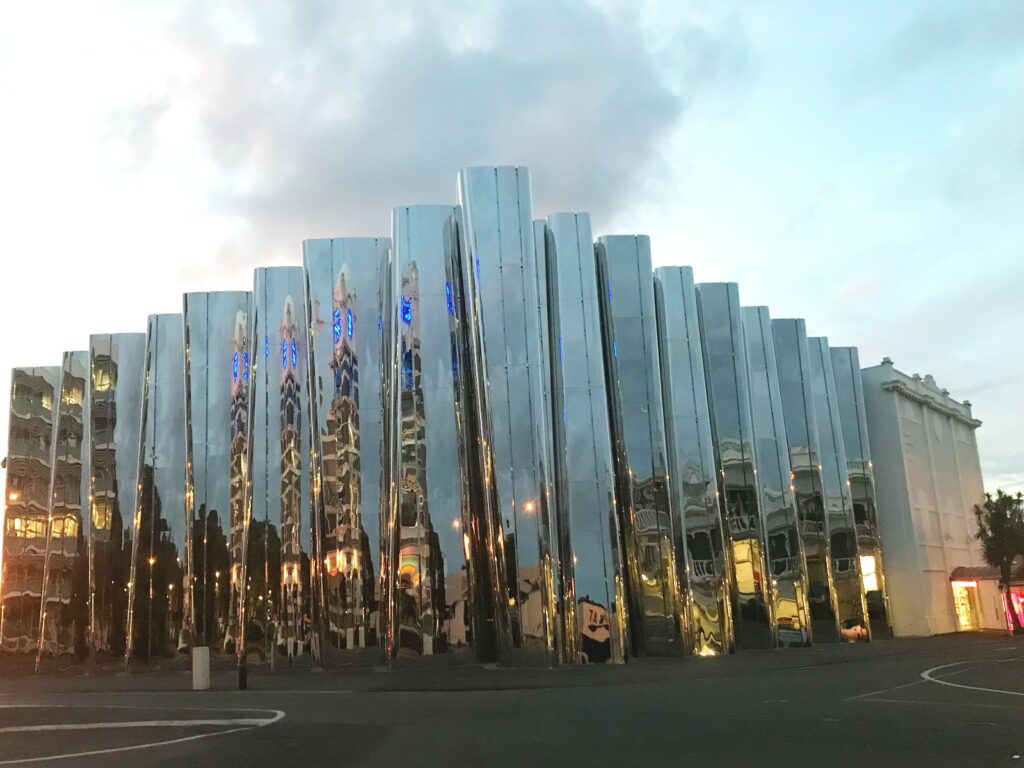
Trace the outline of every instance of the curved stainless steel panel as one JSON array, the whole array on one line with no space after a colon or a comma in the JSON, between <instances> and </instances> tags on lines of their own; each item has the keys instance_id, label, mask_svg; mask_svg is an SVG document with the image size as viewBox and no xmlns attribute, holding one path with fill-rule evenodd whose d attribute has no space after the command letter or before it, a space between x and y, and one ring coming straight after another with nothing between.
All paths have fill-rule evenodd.
<instances>
[{"instance_id":1,"label":"curved stainless steel panel","mask_svg":"<svg viewBox=\"0 0 1024 768\"><path fill-rule=\"evenodd\" d=\"M811 377L822 469L823 486L838 616L842 638L851 641L869 639L870 635L860 569L853 509L842 430L839 414L835 380L827 339L823 337L810 337L808 343Z\"/></svg>"},{"instance_id":2,"label":"curved stainless steel panel","mask_svg":"<svg viewBox=\"0 0 1024 768\"><path fill-rule=\"evenodd\" d=\"M585 213L557 213L534 225L542 237L537 245L538 261L546 260L549 330L555 482L560 535L559 556L562 572L560 610L563 622L565 661L624 663L627 655L628 619L625 589L627 574L617 513L598 296L598 284L590 217Z\"/></svg>"},{"instance_id":3,"label":"curved stainless steel panel","mask_svg":"<svg viewBox=\"0 0 1024 768\"><path fill-rule=\"evenodd\" d=\"M836 607L822 479L821 463L805 323L803 319L773 319L772 328L797 511L807 567L809 605L814 643L835 642L840 639L840 629Z\"/></svg>"},{"instance_id":4,"label":"curved stainless steel panel","mask_svg":"<svg viewBox=\"0 0 1024 768\"><path fill-rule=\"evenodd\" d=\"M126 628L132 540L132 526L138 494L138 478L146 336L142 333L90 335L90 370L88 440L90 481L90 581L91 605L88 644L94 660L121 659L126 649Z\"/></svg>"},{"instance_id":5,"label":"curved stainless steel panel","mask_svg":"<svg viewBox=\"0 0 1024 768\"><path fill-rule=\"evenodd\" d=\"M191 528L187 570L190 575L192 616L185 622L193 627L193 643L232 654L238 649L240 594L244 523L251 359L252 293L243 291L185 293L184 300L186 431L186 507Z\"/></svg>"},{"instance_id":6,"label":"curved stainless steel panel","mask_svg":"<svg viewBox=\"0 0 1024 768\"><path fill-rule=\"evenodd\" d=\"M861 570L872 637L884 639L892 636L880 538L877 521L877 509L872 465L866 420L866 414L858 351L856 347L831 347L830 352L835 377L838 407L845 448Z\"/></svg>"},{"instance_id":7,"label":"curved stainless steel panel","mask_svg":"<svg viewBox=\"0 0 1024 768\"><path fill-rule=\"evenodd\" d=\"M322 658L326 665L380 661L383 638L382 558L383 408L383 274L390 243L389 238L339 238L308 240L303 243L309 325L312 396L314 548L315 623L323 648Z\"/></svg>"},{"instance_id":8,"label":"curved stainless steel panel","mask_svg":"<svg viewBox=\"0 0 1024 768\"><path fill-rule=\"evenodd\" d=\"M765 534L770 594L777 641L780 646L810 645L811 638L806 569L795 504L793 484L770 316L767 307L743 307L741 313L747 356L753 432L761 513Z\"/></svg>"},{"instance_id":9,"label":"curved stainless steel panel","mask_svg":"<svg viewBox=\"0 0 1024 768\"><path fill-rule=\"evenodd\" d=\"M390 276L392 303L389 327L396 374L388 412L398 444L397 460L391 467L391 484L397 491L394 548L390 581L395 585L396 649L398 657L443 655L452 659L487 660L495 656L493 598L479 511L483 495L469 477L468 387L462 291L458 257L459 207L421 204L392 210L393 246Z\"/></svg>"},{"instance_id":10,"label":"curved stainless steel panel","mask_svg":"<svg viewBox=\"0 0 1024 768\"><path fill-rule=\"evenodd\" d=\"M616 467L616 494L629 568L630 622L633 652L651 655L677 655L685 652L687 633L684 602L685 556L682 526L675 525L669 490L667 456L649 238L644 235L617 235L599 237L596 249L601 315L613 445Z\"/></svg>"},{"instance_id":11,"label":"curved stainless steel panel","mask_svg":"<svg viewBox=\"0 0 1024 768\"><path fill-rule=\"evenodd\" d=\"M461 233L462 272L469 330L474 419L480 427L473 448L484 493L484 518L491 569L490 582L496 586L496 609L496 631L501 660L509 665L554 664L559 656L555 599L558 589L554 559L556 514L551 486L551 447L544 388L547 375L541 340L543 311L532 231L529 171L520 167L480 167L461 170L458 178L459 198L465 218Z\"/></svg>"},{"instance_id":12,"label":"curved stainless steel panel","mask_svg":"<svg viewBox=\"0 0 1024 768\"><path fill-rule=\"evenodd\" d=\"M38 649L40 613L46 555L55 425L61 378L61 366L47 367L19 367L12 370L5 496L6 513L4 518L2 574L0 580L0 669L31 669Z\"/></svg>"},{"instance_id":13,"label":"curved stainless steel panel","mask_svg":"<svg viewBox=\"0 0 1024 768\"><path fill-rule=\"evenodd\" d=\"M290 665L295 657L317 650L312 632L310 511L311 507L310 467L307 326L304 271L299 267L272 267L255 269L252 353L243 352L243 363L248 356L249 396L249 474L246 502L245 568L241 570L245 587L241 613L242 644L247 660L274 662L276 656L286 657ZM232 584L236 581L233 561Z\"/></svg>"},{"instance_id":14,"label":"curved stainless steel panel","mask_svg":"<svg viewBox=\"0 0 1024 768\"><path fill-rule=\"evenodd\" d=\"M703 283L697 285L698 312L717 463L720 474L720 494L724 499L726 532L729 538L734 624L737 644L742 648L770 648L776 644L774 625L768 600L763 528L756 472L757 465L748 388L749 377L742 333L738 286L734 283Z\"/></svg>"},{"instance_id":15,"label":"curved stainless steel panel","mask_svg":"<svg viewBox=\"0 0 1024 768\"><path fill-rule=\"evenodd\" d=\"M83 525L82 510L88 495L88 476L83 470L84 425L88 370L88 351L64 352L61 374L53 452L48 532L43 580L39 635L41 639L36 660L36 672L46 665L62 666L85 658L89 603L87 533Z\"/></svg>"},{"instance_id":16,"label":"curved stainless steel panel","mask_svg":"<svg viewBox=\"0 0 1024 768\"><path fill-rule=\"evenodd\" d=\"M663 267L655 270L655 294L669 464L669 478L674 507L685 531L686 543L690 644L695 654L705 656L728 652L734 649L727 553L725 549L705 374L701 350L696 299L692 269L688 267Z\"/></svg>"},{"instance_id":17,"label":"curved stainless steel panel","mask_svg":"<svg viewBox=\"0 0 1024 768\"><path fill-rule=\"evenodd\" d=\"M138 499L134 517L129 598L127 658L150 660L170 656L191 646L190 593L186 571L188 544L188 518L185 502L185 420L183 318L181 314L162 314L149 316L146 342Z\"/></svg>"}]
</instances>

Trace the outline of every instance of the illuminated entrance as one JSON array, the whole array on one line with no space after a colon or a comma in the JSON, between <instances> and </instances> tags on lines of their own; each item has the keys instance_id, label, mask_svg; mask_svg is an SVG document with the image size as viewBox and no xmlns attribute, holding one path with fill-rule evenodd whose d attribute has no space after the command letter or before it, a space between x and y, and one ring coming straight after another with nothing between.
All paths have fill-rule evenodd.
<instances>
[{"instance_id":1,"label":"illuminated entrance","mask_svg":"<svg viewBox=\"0 0 1024 768\"><path fill-rule=\"evenodd\" d=\"M951 581L953 594L954 606L957 618L959 631L968 631L980 629L977 613L977 581Z\"/></svg>"}]
</instances>

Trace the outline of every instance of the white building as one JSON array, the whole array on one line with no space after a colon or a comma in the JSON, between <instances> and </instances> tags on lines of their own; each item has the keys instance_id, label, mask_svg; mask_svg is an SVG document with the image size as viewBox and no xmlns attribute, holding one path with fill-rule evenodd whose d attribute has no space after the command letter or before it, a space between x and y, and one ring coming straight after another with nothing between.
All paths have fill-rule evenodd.
<instances>
[{"instance_id":1,"label":"white building","mask_svg":"<svg viewBox=\"0 0 1024 768\"><path fill-rule=\"evenodd\" d=\"M955 568L983 569L984 565L973 509L985 499L975 433L981 422L973 418L969 401L957 402L929 376L907 375L895 369L887 357L881 365L862 369L869 438L877 493L878 519L895 635L930 635L970 629L1005 628L1005 616L996 582L989 580L951 579Z\"/></svg>"}]
</instances>

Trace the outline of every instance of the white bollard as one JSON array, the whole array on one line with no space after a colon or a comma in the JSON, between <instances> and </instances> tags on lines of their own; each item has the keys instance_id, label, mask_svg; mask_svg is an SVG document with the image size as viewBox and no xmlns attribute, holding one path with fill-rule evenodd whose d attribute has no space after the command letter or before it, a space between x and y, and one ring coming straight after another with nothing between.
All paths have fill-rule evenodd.
<instances>
[{"instance_id":1,"label":"white bollard","mask_svg":"<svg viewBox=\"0 0 1024 768\"><path fill-rule=\"evenodd\" d=\"M210 656L209 647L194 647L192 650L192 682L193 690L208 690L210 687Z\"/></svg>"}]
</instances>

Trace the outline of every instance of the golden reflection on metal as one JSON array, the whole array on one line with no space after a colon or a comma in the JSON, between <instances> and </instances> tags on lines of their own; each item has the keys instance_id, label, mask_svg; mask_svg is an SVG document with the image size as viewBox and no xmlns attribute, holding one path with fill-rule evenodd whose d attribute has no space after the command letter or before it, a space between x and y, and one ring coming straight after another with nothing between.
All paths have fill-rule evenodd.
<instances>
[{"instance_id":1,"label":"golden reflection on metal","mask_svg":"<svg viewBox=\"0 0 1024 768\"><path fill-rule=\"evenodd\" d=\"M670 482L675 510L685 532L686 541L690 644L694 653L702 657L733 651L734 644L729 587L729 550L725 548L710 420L692 270L687 267L664 267L655 270L655 292L670 472Z\"/></svg>"},{"instance_id":2,"label":"golden reflection on metal","mask_svg":"<svg viewBox=\"0 0 1024 768\"><path fill-rule=\"evenodd\" d=\"M0 670L32 668L39 645L40 610L47 547L55 423L59 399L61 366L16 368L12 371L5 497L6 511L4 519L2 572L0 576Z\"/></svg>"},{"instance_id":3,"label":"golden reflection on metal","mask_svg":"<svg viewBox=\"0 0 1024 768\"><path fill-rule=\"evenodd\" d=\"M823 337L810 337L808 343L811 377L819 442L829 546L841 639L849 641L867 640L871 637L861 576L853 506L850 492L847 463L839 414L835 379L827 339Z\"/></svg>"},{"instance_id":4,"label":"golden reflection on metal","mask_svg":"<svg viewBox=\"0 0 1024 768\"><path fill-rule=\"evenodd\" d=\"M657 343L650 241L644 234L599 237L596 248L602 328L616 470L616 495L628 566L631 643L634 654L675 655L685 653L689 632L685 602L685 544L683 527L675 522L669 487L669 471L664 422L660 358Z\"/></svg>"},{"instance_id":5,"label":"golden reflection on metal","mask_svg":"<svg viewBox=\"0 0 1024 768\"><path fill-rule=\"evenodd\" d=\"M865 406L858 351L856 347L831 347L830 352L835 376L838 406L848 469L848 476L865 597L872 639L892 637L890 606L886 590L881 541L877 521L877 508L872 463L868 437Z\"/></svg>"},{"instance_id":6,"label":"golden reflection on metal","mask_svg":"<svg viewBox=\"0 0 1024 768\"><path fill-rule=\"evenodd\" d=\"M715 448L716 463L720 468L719 487L724 510L725 532L731 554L733 614L736 643L741 648L770 648L776 645L775 623L769 593L768 574L765 556L765 542L755 459L747 361L742 332L738 287L735 283L703 283L697 285L698 314Z\"/></svg>"},{"instance_id":7,"label":"golden reflection on metal","mask_svg":"<svg viewBox=\"0 0 1024 768\"><path fill-rule=\"evenodd\" d=\"M382 281L390 241L386 238L335 238L304 241L311 391L313 547L314 637L323 646L321 655L325 665L380 661L382 640L382 539L383 425L382 354L383 350Z\"/></svg>"},{"instance_id":8,"label":"golden reflection on metal","mask_svg":"<svg viewBox=\"0 0 1024 768\"><path fill-rule=\"evenodd\" d=\"M745 307L740 311L746 350L751 403L752 429L757 465L755 469L764 531L769 580L768 587L776 639L780 646L803 646L811 643L811 627L803 544L800 534L791 479L790 462L771 323L767 307Z\"/></svg>"},{"instance_id":9,"label":"golden reflection on metal","mask_svg":"<svg viewBox=\"0 0 1024 768\"><path fill-rule=\"evenodd\" d=\"M49 517L39 615L39 639L35 668L38 673L45 665L64 666L86 658L86 635L88 619L88 556L86 534L82 519L83 501L88 495L87 478L83 468L85 400L88 375L88 351L64 353L58 399L55 405L55 419L49 501Z\"/></svg>"},{"instance_id":10,"label":"golden reflection on metal","mask_svg":"<svg viewBox=\"0 0 1024 768\"><path fill-rule=\"evenodd\" d=\"M146 333L122 333L90 336L90 368L91 382L88 427L88 463L90 474L90 586L91 604L88 643L94 661L122 658L125 652L133 520L138 494L138 475Z\"/></svg>"}]
</instances>

